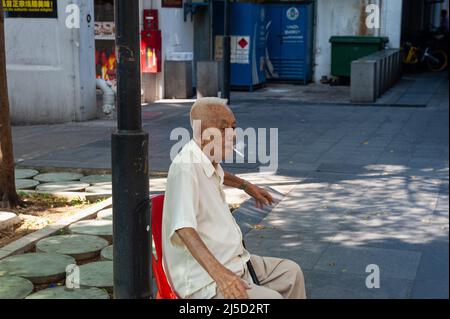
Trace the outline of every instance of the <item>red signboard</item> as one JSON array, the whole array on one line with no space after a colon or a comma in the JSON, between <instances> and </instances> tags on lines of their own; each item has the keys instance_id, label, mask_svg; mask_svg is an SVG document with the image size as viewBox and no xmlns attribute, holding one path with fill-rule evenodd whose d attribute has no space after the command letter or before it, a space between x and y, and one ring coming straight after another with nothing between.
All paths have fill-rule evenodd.
<instances>
[{"instance_id":1,"label":"red signboard","mask_svg":"<svg viewBox=\"0 0 450 319\"><path fill-rule=\"evenodd\" d=\"M183 7L183 0L162 0L161 2L161 6L164 7L181 8Z\"/></svg>"}]
</instances>

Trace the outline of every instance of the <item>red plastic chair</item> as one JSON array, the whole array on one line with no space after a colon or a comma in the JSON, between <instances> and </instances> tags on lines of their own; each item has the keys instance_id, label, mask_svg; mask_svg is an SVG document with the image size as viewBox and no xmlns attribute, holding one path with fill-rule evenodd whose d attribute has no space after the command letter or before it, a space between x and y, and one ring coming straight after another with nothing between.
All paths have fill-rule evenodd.
<instances>
[{"instance_id":1,"label":"red plastic chair","mask_svg":"<svg viewBox=\"0 0 450 319\"><path fill-rule=\"evenodd\" d=\"M155 299L178 299L178 297L174 291L173 291L168 282L163 268L162 259L162 245L161 241L162 225L163 208L164 200L164 195L156 195L151 197L152 209L152 234L157 256L156 258L152 252L152 265L153 271L156 281L158 291Z\"/></svg>"}]
</instances>

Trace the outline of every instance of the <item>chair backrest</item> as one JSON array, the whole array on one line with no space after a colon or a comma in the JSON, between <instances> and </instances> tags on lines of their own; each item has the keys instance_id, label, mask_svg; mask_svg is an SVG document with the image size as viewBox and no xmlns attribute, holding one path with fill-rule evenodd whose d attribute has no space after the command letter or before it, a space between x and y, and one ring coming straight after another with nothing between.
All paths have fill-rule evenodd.
<instances>
[{"instance_id":1,"label":"chair backrest","mask_svg":"<svg viewBox=\"0 0 450 319\"><path fill-rule=\"evenodd\" d=\"M175 292L171 288L168 282L163 268L162 259L162 244L161 240L162 226L163 209L164 199L164 195L156 195L151 197L152 225L152 234L156 252L156 256L152 255L152 266L156 281L158 292L156 298L159 299L176 299L178 298Z\"/></svg>"}]
</instances>

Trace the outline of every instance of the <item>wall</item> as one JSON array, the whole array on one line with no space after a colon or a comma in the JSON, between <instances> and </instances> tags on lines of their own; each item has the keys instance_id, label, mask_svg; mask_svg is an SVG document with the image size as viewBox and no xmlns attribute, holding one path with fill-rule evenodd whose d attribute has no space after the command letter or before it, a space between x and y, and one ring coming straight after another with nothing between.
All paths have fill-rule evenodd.
<instances>
[{"instance_id":1,"label":"wall","mask_svg":"<svg viewBox=\"0 0 450 319\"><path fill-rule=\"evenodd\" d=\"M392 48L400 48L401 33L402 27L402 0L387 0L381 1L379 0L381 8L381 21L380 36L388 36L389 40L388 46Z\"/></svg>"},{"instance_id":2,"label":"wall","mask_svg":"<svg viewBox=\"0 0 450 319\"><path fill-rule=\"evenodd\" d=\"M316 18L314 56L314 81L318 82L322 76L330 76L331 64L331 45L329 42L330 37L334 35L375 35L388 36L390 40L389 46L394 47L399 47L400 43L402 7L402 0L316 0ZM380 29L369 29L365 26L366 14L365 9L368 4L378 4L380 7Z\"/></svg>"},{"instance_id":3,"label":"wall","mask_svg":"<svg viewBox=\"0 0 450 319\"><path fill-rule=\"evenodd\" d=\"M143 80L144 89L151 92L146 92L146 101L149 102L155 100L162 99L164 96L164 62L167 52L193 52L193 23L190 19L190 14L185 23L183 13L183 8L161 8L161 0L141 0L143 9L158 9L159 15L159 25L162 35L162 54L163 60L161 73L144 75Z\"/></svg>"},{"instance_id":4,"label":"wall","mask_svg":"<svg viewBox=\"0 0 450 319\"><path fill-rule=\"evenodd\" d=\"M51 123L88 120L95 117L96 109L94 54L94 39L93 24L88 24L86 20L86 12L90 12L93 17L93 8L92 1L70 1L70 3L82 3L81 8L85 14L81 14L81 29L70 29L65 26L66 15L65 10L69 0L58 0L58 18L6 18L5 23L8 88L9 93L12 124L18 124Z\"/></svg>"}]
</instances>

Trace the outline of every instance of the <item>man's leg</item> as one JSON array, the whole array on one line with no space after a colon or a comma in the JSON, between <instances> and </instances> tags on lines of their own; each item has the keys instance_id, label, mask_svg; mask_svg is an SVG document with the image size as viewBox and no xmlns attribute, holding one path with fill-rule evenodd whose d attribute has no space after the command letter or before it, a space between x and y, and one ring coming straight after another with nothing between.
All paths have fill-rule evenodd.
<instances>
[{"instance_id":1,"label":"man's leg","mask_svg":"<svg viewBox=\"0 0 450 319\"><path fill-rule=\"evenodd\" d=\"M306 293L303 273L299 265L291 260L269 257L263 257L255 255L251 255L251 261L261 285L262 286L278 292L286 299L306 299Z\"/></svg>"},{"instance_id":2,"label":"man's leg","mask_svg":"<svg viewBox=\"0 0 450 319\"><path fill-rule=\"evenodd\" d=\"M276 291L263 286L259 286L255 285L251 282L250 284L252 288L248 289L247 292L250 300L251 299L283 299L282 295ZM216 295L212 298L215 299L224 299L223 295L218 291ZM243 280L247 280L243 278Z\"/></svg>"}]
</instances>

